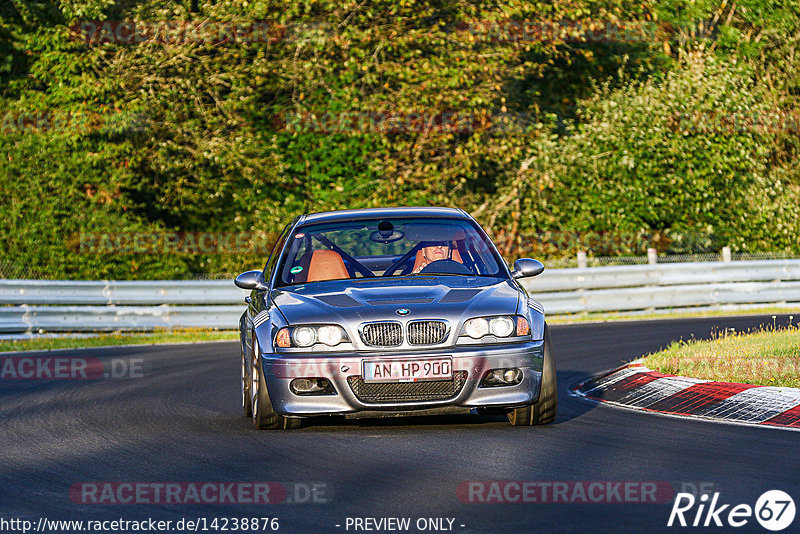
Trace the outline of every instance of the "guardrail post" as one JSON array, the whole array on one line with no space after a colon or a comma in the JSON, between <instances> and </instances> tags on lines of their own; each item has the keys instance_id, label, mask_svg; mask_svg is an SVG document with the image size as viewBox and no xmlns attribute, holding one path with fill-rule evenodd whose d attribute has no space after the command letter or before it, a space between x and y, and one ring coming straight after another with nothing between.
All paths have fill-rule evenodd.
<instances>
[{"instance_id":1,"label":"guardrail post","mask_svg":"<svg viewBox=\"0 0 800 534\"><path fill-rule=\"evenodd\" d=\"M652 265L657 264L657 250L654 248L648 248L647 250L648 264Z\"/></svg>"},{"instance_id":2,"label":"guardrail post","mask_svg":"<svg viewBox=\"0 0 800 534\"><path fill-rule=\"evenodd\" d=\"M587 268L588 264L587 263L587 253L584 251L578 251L577 254L577 258L578 268Z\"/></svg>"},{"instance_id":3,"label":"guardrail post","mask_svg":"<svg viewBox=\"0 0 800 534\"><path fill-rule=\"evenodd\" d=\"M722 248L722 261L725 262L731 262L731 251L730 247L726 246Z\"/></svg>"}]
</instances>

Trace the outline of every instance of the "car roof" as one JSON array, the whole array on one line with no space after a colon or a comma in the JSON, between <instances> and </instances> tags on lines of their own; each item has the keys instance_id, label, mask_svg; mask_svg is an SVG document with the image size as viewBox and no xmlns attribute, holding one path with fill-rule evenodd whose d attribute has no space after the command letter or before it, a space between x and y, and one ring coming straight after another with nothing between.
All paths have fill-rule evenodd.
<instances>
[{"instance_id":1,"label":"car roof","mask_svg":"<svg viewBox=\"0 0 800 534\"><path fill-rule=\"evenodd\" d=\"M299 224L310 223L344 221L383 218L410 217L450 218L469 219L469 217L463 210L456 208L432 207L393 207L388 208L353 209L307 214L301 217Z\"/></svg>"}]
</instances>

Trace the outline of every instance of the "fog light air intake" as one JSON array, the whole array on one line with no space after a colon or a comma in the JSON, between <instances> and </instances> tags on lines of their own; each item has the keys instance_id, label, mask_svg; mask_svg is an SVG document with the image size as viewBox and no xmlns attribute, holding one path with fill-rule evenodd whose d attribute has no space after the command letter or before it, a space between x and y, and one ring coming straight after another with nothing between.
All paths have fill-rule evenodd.
<instances>
[{"instance_id":1,"label":"fog light air intake","mask_svg":"<svg viewBox=\"0 0 800 534\"><path fill-rule=\"evenodd\" d=\"M482 387L489 387L510 386L519 384L522 380L523 374L521 369L517 368L505 368L503 369L496 369L488 371L484 377L480 385Z\"/></svg>"},{"instance_id":2,"label":"fog light air intake","mask_svg":"<svg viewBox=\"0 0 800 534\"><path fill-rule=\"evenodd\" d=\"M296 378L290 382L290 390L297 395L334 395L335 391L330 381L325 378Z\"/></svg>"}]
</instances>

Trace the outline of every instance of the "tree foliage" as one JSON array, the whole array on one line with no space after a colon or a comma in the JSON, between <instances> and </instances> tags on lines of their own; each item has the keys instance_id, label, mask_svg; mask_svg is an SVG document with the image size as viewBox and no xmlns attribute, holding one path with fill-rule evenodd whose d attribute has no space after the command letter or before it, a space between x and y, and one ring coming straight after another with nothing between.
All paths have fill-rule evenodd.
<instances>
[{"instance_id":1,"label":"tree foliage","mask_svg":"<svg viewBox=\"0 0 800 534\"><path fill-rule=\"evenodd\" d=\"M797 3L744 2L663 0L656 2L565 0L543 3L508 0L492 4L446 0L411 1L145 0L12 0L0 6L0 210L6 222L0 231L6 259L50 276L147 278L236 271L264 263L263 252L235 254L92 254L75 249L75 236L88 232L238 232L270 236L301 212L388 205L451 205L474 212L504 244L510 257L533 252L511 246L543 232L656 232L672 250L709 250L725 244L748 250L798 249L795 215L798 181L796 132L763 131L707 132L695 123L687 134L675 124L717 113L798 112ZM253 41L180 38L178 28L201 23L239 25L265 22L268 37ZM137 21L163 32L142 42L106 42L99 31L86 40L81 23ZM572 253L563 247L546 254Z\"/></svg>"}]
</instances>

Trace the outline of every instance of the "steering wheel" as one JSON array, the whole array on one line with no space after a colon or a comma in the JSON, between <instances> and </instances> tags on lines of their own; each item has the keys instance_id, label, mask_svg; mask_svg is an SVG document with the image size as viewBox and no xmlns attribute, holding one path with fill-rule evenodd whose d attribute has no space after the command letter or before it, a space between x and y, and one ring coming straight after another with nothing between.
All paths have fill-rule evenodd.
<instances>
[{"instance_id":1,"label":"steering wheel","mask_svg":"<svg viewBox=\"0 0 800 534\"><path fill-rule=\"evenodd\" d=\"M473 275L474 273L461 263L451 259L443 259L441 260L436 260L428 264L418 272L421 274L432 274L436 273L445 274L460 274Z\"/></svg>"}]
</instances>

